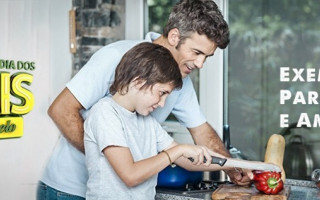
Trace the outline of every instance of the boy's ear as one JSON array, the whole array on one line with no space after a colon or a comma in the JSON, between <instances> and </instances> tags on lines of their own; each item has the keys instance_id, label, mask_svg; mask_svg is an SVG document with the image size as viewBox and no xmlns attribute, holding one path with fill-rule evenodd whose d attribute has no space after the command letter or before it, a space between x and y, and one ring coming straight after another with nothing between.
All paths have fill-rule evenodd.
<instances>
[{"instance_id":1,"label":"boy's ear","mask_svg":"<svg viewBox=\"0 0 320 200\"><path fill-rule=\"evenodd\" d=\"M176 47L178 44L180 40L180 33L178 29L176 28L174 28L170 30L168 34L168 41L170 45Z\"/></svg>"},{"instance_id":2,"label":"boy's ear","mask_svg":"<svg viewBox=\"0 0 320 200\"><path fill-rule=\"evenodd\" d=\"M144 84L145 84L146 80L138 79L138 77L134 78L132 82L134 87L139 90Z\"/></svg>"}]
</instances>

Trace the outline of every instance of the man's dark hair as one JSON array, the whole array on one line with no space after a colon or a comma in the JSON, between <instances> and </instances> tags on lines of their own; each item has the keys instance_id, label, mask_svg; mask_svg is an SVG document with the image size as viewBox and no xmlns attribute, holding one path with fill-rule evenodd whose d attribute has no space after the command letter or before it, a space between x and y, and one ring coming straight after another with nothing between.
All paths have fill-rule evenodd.
<instances>
[{"instance_id":1,"label":"man's dark hair","mask_svg":"<svg viewBox=\"0 0 320 200\"><path fill-rule=\"evenodd\" d=\"M157 83L171 83L173 87L177 89L182 87L182 77L177 63L168 49L160 45L145 42L137 45L125 53L117 67L115 73L115 79L113 83L110 88L110 92L113 96L117 92L123 94L127 92L130 82L134 80L138 80L145 81L144 85L140 88L142 89L150 87Z\"/></svg>"},{"instance_id":2,"label":"man's dark hair","mask_svg":"<svg viewBox=\"0 0 320 200\"><path fill-rule=\"evenodd\" d=\"M200 35L204 34L220 48L222 49L226 48L229 43L229 30L228 25L224 19L222 14L217 5L211 0L182 0L174 6L172 11L169 17L167 24L164 28L163 35L167 37L170 30L177 28L180 33L180 41L178 47L184 42L186 38L190 37L191 34L196 32Z\"/></svg>"}]
</instances>

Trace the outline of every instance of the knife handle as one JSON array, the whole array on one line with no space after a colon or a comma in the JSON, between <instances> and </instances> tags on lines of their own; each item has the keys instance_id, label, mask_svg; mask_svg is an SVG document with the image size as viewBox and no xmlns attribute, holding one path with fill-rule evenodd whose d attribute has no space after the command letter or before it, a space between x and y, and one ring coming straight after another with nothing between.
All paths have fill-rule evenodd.
<instances>
[{"instance_id":1,"label":"knife handle","mask_svg":"<svg viewBox=\"0 0 320 200\"><path fill-rule=\"evenodd\" d=\"M226 163L227 159L223 158L219 158L219 157L212 156L212 159L211 164L217 164L221 166L222 166ZM187 158L192 162L195 160L191 157ZM205 157L204 158L204 163L206 163L206 161L207 161Z\"/></svg>"},{"instance_id":2,"label":"knife handle","mask_svg":"<svg viewBox=\"0 0 320 200\"><path fill-rule=\"evenodd\" d=\"M221 166L222 166L226 163L227 159L218 157L212 156L212 160L211 164L217 164Z\"/></svg>"}]
</instances>

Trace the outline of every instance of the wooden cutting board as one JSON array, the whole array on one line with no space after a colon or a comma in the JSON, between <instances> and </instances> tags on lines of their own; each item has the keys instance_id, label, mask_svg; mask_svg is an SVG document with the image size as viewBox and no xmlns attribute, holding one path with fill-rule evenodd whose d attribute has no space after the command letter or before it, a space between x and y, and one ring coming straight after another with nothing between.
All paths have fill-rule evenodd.
<instances>
[{"instance_id":1,"label":"wooden cutting board","mask_svg":"<svg viewBox=\"0 0 320 200\"><path fill-rule=\"evenodd\" d=\"M267 195L262 193L257 190L253 184L251 187L238 186L233 184L226 184L219 186L219 188L212 193L212 199L215 200L236 199L241 199L241 195L247 197L243 199L258 200L287 200L289 196L290 191L290 187L288 186L284 186L284 188L281 192L276 195Z\"/></svg>"}]
</instances>

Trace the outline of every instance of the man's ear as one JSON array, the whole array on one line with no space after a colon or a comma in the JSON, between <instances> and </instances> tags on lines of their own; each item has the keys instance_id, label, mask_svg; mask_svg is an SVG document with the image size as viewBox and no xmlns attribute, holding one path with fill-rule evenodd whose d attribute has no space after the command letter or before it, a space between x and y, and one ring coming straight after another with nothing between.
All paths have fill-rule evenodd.
<instances>
[{"instance_id":1,"label":"man's ear","mask_svg":"<svg viewBox=\"0 0 320 200\"><path fill-rule=\"evenodd\" d=\"M180 33L178 29L176 28L174 28L170 30L168 34L168 41L170 45L176 47L178 44L180 40Z\"/></svg>"}]
</instances>

